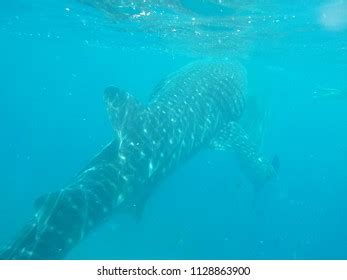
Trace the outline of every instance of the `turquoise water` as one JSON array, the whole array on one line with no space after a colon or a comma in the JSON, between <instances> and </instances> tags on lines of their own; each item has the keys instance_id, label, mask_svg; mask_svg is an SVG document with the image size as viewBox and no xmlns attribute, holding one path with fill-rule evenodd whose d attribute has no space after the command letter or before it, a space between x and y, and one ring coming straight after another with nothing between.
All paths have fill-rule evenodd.
<instances>
[{"instance_id":1,"label":"turquoise water","mask_svg":"<svg viewBox=\"0 0 347 280\"><path fill-rule=\"evenodd\" d=\"M247 68L248 91L266 100L267 113L262 149L267 157L279 157L280 169L277 178L257 192L244 176L233 154L206 149L182 164L151 194L140 221L126 214L115 215L91 233L68 254L67 259L347 259L346 225L347 167L347 87L346 83L347 45L346 1L307 1L297 6L290 1L146 1L56 1L17 1L0 2L0 79L2 131L0 141L1 160L0 211L0 244L6 244L34 214L33 202L42 194L62 188L106 144L114 137L103 99L104 88L112 84L127 90L145 103L151 91L161 79L188 63L201 58L237 59Z\"/></svg>"}]
</instances>

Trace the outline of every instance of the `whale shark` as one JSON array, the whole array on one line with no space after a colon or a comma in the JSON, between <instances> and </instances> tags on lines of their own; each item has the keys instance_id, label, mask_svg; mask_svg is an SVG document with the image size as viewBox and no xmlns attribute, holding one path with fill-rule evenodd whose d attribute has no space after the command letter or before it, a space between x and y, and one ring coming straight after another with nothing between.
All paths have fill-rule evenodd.
<instances>
[{"instance_id":1,"label":"whale shark","mask_svg":"<svg viewBox=\"0 0 347 280\"><path fill-rule=\"evenodd\" d=\"M66 187L39 197L35 203L35 215L24 227L14 240L5 247L0 255L1 259L63 259L85 236L115 213L125 211L140 217L149 196L160 182L164 178L179 165L203 149L213 149L221 151L233 150L241 166L254 185L261 186L276 176L276 169L272 162L266 159L248 134L240 121L245 110L247 98L247 81L245 68L236 61L203 60L190 63L161 81L153 91L147 104L142 104L133 95L114 86L106 88L104 97L108 113L114 132L114 139L81 170Z\"/></svg>"}]
</instances>

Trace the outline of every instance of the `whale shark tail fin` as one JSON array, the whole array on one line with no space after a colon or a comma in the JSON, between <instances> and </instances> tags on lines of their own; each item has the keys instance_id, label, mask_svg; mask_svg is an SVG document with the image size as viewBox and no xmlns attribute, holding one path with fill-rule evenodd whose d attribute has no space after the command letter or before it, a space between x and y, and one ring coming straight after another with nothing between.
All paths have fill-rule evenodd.
<instances>
[{"instance_id":1,"label":"whale shark tail fin","mask_svg":"<svg viewBox=\"0 0 347 280\"><path fill-rule=\"evenodd\" d=\"M247 132L248 136L252 139L253 144L260 150L262 149L265 132L267 119L269 118L270 112L269 101L269 97L264 94L260 94L256 95L254 94L247 97L246 105L244 114L239 122L243 129Z\"/></svg>"},{"instance_id":2,"label":"whale shark tail fin","mask_svg":"<svg viewBox=\"0 0 347 280\"><path fill-rule=\"evenodd\" d=\"M104 94L104 99L106 103L107 109L108 114L113 128L115 132L124 131L129 129L129 124L139 119L142 112L144 112L144 107L137 101L135 97L128 93L114 86L109 86L111 87L106 88Z\"/></svg>"},{"instance_id":3,"label":"whale shark tail fin","mask_svg":"<svg viewBox=\"0 0 347 280\"><path fill-rule=\"evenodd\" d=\"M251 210L252 212L256 212L258 203L259 203L260 197L262 192L263 192L265 184L265 182L264 182L260 184L254 184L253 198L252 199ZM272 177L276 177L280 170L280 161L278 156L276 155L272 157L271 161L269 161L269 169L272 170Z\"/></svg>"},{"instance_id":4,"label":"whale shark tail fin","mask_svg":"<svg viewBox=\"0 0 347 280\"><path fill-rule=\"evenodd\" d=\"M254 143L252 138L248 134L238 122L231 122L222 129L218 135L214 138L210 144L213 149L225 151L226 150L230 150L234 152L239 162L242 171L253 184L255 187L259 188L276 176L276 171L271 161L264 157L257 144Z\"/></svg>"},{"instance_id":5,"label":"whale shark tail fin","mask_svg":"<svg viewBox=\"0 0 347 280\"><path fill-rule=\"evenodd\" d=\"M264 185L273 178L276 177L279 171L280 165L279 157L276 155L271 159L265 158L262 153L264 138L266 130L266 125L269 119L271 111L270 102L271 97L267 92L259 93L247 96L245 111L239 122L239 127L237 130L238 136L245 135L239 139L243 138L244 146L243 152L246 154L242 155L242 152L239 148L238 154L241 161L241 169L247 173L248 177L252 182L255 188L254 199L254 206L258 198L259 194L263 189ZM248 158L244 156L248 154ZM253 153L253 157L249 156ZM249 140L245 140L247 137Z\"/></svg>"},{"instance_id":6,"label":"whale shark tail fin","mask_svg":"<svg viewBox=\"0 0 347 280\"><path fill-rule=\"evenodd\" d=\"M253 196L251 206L251 210L252 212L256 211L261 195L267 182L276 177L280 168L280 161L277 155L273 156L272 159L267 159L262 156L262 151L267 122L270 115L270 96L263 94L259 94L257 95L249 95L247 98L245 111L240 121L240 125L244 130L245 135L248 135L251 142L249 147L252 147L255 156L252 161L251 157L245 160L243 155L238 154L241 161L242 169L253 184Z\"/></svg>"}]
</instances>

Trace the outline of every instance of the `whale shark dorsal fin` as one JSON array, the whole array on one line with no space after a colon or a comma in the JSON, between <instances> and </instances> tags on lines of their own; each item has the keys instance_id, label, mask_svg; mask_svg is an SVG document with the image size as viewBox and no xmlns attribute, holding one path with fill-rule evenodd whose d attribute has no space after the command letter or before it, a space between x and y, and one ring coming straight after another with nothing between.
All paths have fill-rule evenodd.
<instances>
[{"instance_id":1,"label":"whale shark dorsal fin","mask_svg":"<svg viewBox=\"0 0 347 280\"><path fill-rule=\"evenodd\" d=\"M136 98L127 92L113 86L109 86L111 87L106 88L104 94L104 99L106 103L108 113L112 126L115 131L118 131L127 126L131 122L135 120L140 113L144 112L144 107L136 99Z\"/></svg>"},{"instance_id":2,"label":"whale shark dorsal fin","mask_svg":"<svg viewBox=\"0 0 347 280\"><path fill-rule=\"evenodd\" d=\"M153 102L161 93L163 89L167 83L167 78L163 78L165 79L160 80L154 88L151 93L149 97L149 100Z\"/></svg>"}]
</instances>

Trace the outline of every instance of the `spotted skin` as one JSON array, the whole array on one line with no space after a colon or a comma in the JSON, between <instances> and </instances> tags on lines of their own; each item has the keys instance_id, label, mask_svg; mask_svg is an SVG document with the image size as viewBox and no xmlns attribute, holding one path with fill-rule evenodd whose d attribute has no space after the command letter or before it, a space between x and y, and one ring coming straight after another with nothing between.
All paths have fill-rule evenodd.
<instances>
[{"instance_id":1,"label":"spotted skin","mask_svg":"<svg viewBox=\"0 0 347 280\"><path fill-rule=\"evenodd\" d=\"M157 86L146 106L139 103L129 94L113 87L107 88L105 92L105 99L116 138L108 145L75 177L70 185L58 191L39 198L36 203L36 213L34 217L11 244L3 250L1 258L8 259L61 259L95 227L106 220L112 213L123 210L139 212L155 185L181 162L203 149L211 147L221 150L230 149L236 150L242 162L249 166L256 178L263 174L271 174L271 166L265 161L260 164L260 156L245 139L246 134L240 129L235 129L236 122L240 117L244 109L246 90L246 72L239 64L221 61L200 61L188 65L171 75Z\"/></svg>"}]
</instances>

